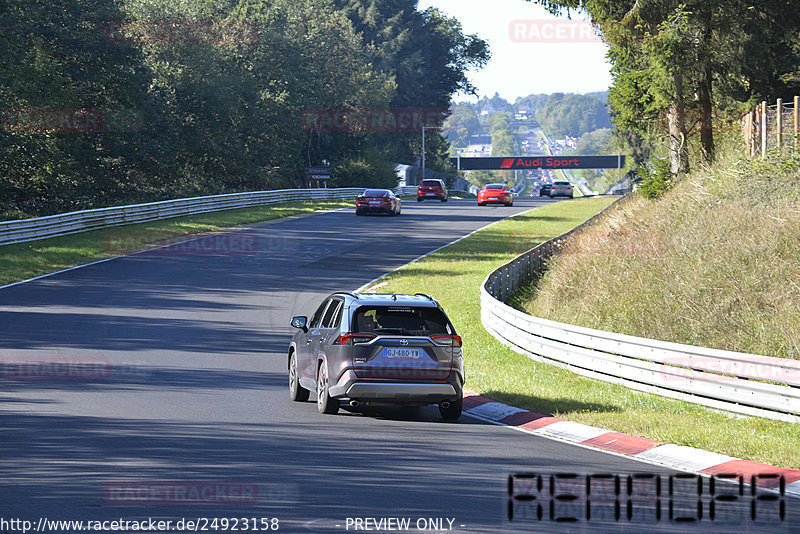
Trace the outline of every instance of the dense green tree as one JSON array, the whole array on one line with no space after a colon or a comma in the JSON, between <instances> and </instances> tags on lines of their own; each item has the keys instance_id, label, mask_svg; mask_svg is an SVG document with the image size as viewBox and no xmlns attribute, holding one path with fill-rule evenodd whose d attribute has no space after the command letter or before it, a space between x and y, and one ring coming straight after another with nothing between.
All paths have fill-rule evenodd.
<instances>
[{"instance_id":1,"label":"dense green tree","mask_svg":"<svg viewBox=\"0 0 800 534\"><path fill-rule=\"evenodd\" d=\"M148 159L147 135L130 135L118 121L123 110L146 109L148 98L146 93L149 76L138 50L111 46L104 40L103 28L106 21L122 19L119 2L102 0L55 0L51 1L3 0L0 9L0 96L3 124L0 136L0 201L12 215L28 212L49 213L84 207L91 198L102 198L107 202L126 189L129 181L136 180L134 169L138 161ZM75 120L90 113L94 117L90 124L75 125ZM70 110L93 110L84 114ZM58 117L55 125L47 117Z\"/></svg>"},{"instance_id":2,"label":"dense green tree","mask_svg":"<svg viewBox=\"0 0 800 534\"><path fill-rule=\"evenodd\" d=\"M451 144L457 147L464 147L468 145L472 135L477 135L480 131L480 122L474 106L467 103L459 103L452 106L451 113L445 122L445 132Z\"/></svg>"},{"instance_id":3,"label":"dense green tree","mask_svg":"<svg viewBox=\"0 0 800 534\"><path fill-rule=\"evenodd\" d=\"M440 113L440 120L428 126L440 126L446 117L452 94L459 92L470 94L474 90L466 75L468 70L483 66L489 59L488 44L475 35L465 35L459 22L432 8L422 11L417 10L417 0L335 0L337 4L350 19L359 33L370 56L375 72L393 77L396 83L396 92L389 105L393 109L422 109ZM382 149L395 161L412 161L419 157L421 149L420 132L394 132L373 136L373 146ZM426 160L430 169L448 166L446 144L438 133L432 130L426 136Z\"/></svg>"},{"instance_id":4,"label":"dense green tree","mask_svg":"<svg viewBox=\"0 0 800 534\"><path fill-rule=\"evenodd\" d=\"M315 0L0 0L0 107L3 123L0 133L0 215L5 218L94 206L192 195L302 185L302 167L329 159L336 167L366 165L385 181L392 179L391 161L413 162L420 154L419 132L372 132L365 130L322 131L306 124L306 118L318 110L335 110L345 115L365 109L411 108L442 111L434 121L440 125L453 93L471 90L465 71L483 64L489 56L486 43L474 36L464 35L458 22L433 9L418 11L414 0L359 2ZM48 110L88 110L97 116L92 131L64 131L23 125ZM431 131L426 145L429 168L447 167L447 140Z\"/></svg>"},{"instance_id":5,"label":"dense green tree","mask_svg":"<svg viewBox=\"0 0 800 534\"><path fill-rule=\"evenodd\" d=\"M799 50L793 47L800 29L800 16L790 0L766 0L756 3L742 1L700 0L687 1L667 0L636 1L584 0L535 0L557 14L578 9L587 11L608 45L614 80L609 97L614 113L614 123L621 130L631 130L648 139L654 139L660 131L666 134L671 173L682 174L689 170L689 136L699 134L701 158L708 162L714 157L714 113L731 107L739 108L760 98L798 90L797 81L790 74L800 61Z\"/></svg>"},{"instance_id":6,"label":"dense green tree","mask_svg":"<svg viewBox=\"0 0 800 534\"><path fill-rule=\"evenodd\" d=\"M530 94L530 95L523 97L516 98L515 105L518 110L521 106L526 105L535 113L546 105L548 99L550 95L548 94Z\"/></svg>"},{"instance_id":7,"label":"dense green tree","mask_svg":"<svg viewBox=\"0 0 800 534\"><path fill-rule=\"evenodd\" d=\"M577 143L575 153L583 155L592 155L607 154L611 152L614 141L613 131L609 128L604 128L589 132L581 136Z\"/></svg>"},{"instance_id":8,"label":"dense green tree","mask_svg":"<svg viewBox=\"0 0 800 534\"><path fill-rule=\"evenodd\" d=\"M548 135L559 137L566 135L577 137L594 130L610 127L608 112L603 102L595 97L586 95L554 93L548 99L546 105L537 112L536 119Z\"/></svg>"},{"instance_id":9,"label":"dense green tree","mask_svg":"<svg viewBox=\"0 0 800 534\"><path fill-rule=\"evenodd\" d=\"M489 119L489 126L492 139L492 156L510 156L517 155L519 151L516 147L512 125L513 115L507 112L495 112Z\"/></svg>"}]
</instances>

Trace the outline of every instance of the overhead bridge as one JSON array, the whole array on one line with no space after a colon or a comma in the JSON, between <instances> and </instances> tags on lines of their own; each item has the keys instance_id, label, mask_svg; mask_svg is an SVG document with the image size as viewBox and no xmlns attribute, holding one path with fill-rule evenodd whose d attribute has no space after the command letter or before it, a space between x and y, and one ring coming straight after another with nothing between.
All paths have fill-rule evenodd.
<instances>
[{"instance_id":1,"label":"overhead bridge","mask_svg":"<svg viewBox=\"0 0 800 534\"><path fill-rule=\"evenodd\" d=\"M625 164L625 155L571 155L569 156L525 156L503 157L464 157L450 158L452 164L460 170L508 170L541 168L548 169L577 169L622 168Z\"/></svg>"}]
</instances>

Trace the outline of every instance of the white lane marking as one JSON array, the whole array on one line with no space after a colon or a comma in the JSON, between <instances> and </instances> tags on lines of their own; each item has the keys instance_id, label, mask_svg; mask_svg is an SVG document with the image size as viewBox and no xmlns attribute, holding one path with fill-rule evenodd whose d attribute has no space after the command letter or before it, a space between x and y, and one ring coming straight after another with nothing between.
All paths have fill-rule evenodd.
<instances>
[{"instance_id":1,"label":"white lane marking","mask_svg":"<svg viewBox=\"0 0 800 534\"><path fill-rule=\"evenodd\" d=\"M99 264L113 260L164 248L178 245L205 238L211 236L243 231L249 228L235 228L231 229L213 232L182 241L120 255L102 259L48 273L31 278L15 282L0 286L0 290L49 277L74 270L90 266ZM294 219L352 209L348 207L334 209L321 211L303 215L284 217L267 221L255 222L246 224L262 226L267 224ZM159 219L151 222L156 222L169 219ZM121 228L119 226L107 228ZM129 225L122 225L122 228ZM145 224L143 223L133 223L136 224Z\"/></svg>"},{"instance_id":2,"label":"white lane marking","mask_svg":"<svg viewBox=\"0 0 800 534\"><path fill-rule=\"evenodd\" d=\"M496 421L501 420L511 415L527 411L522 409L497 402L488 402L465 411Z\"/></svg>"},{"instance_id":3,"label":"white lane marking","mask_svg":"<svg viewBox=\"0 0 800 534\"><path fill-rule=\"evenodd\" d=\"M539 433L558 436L570 440L580 442L586 441L607 433L607 430L569 421L559 421L543 427L539 429Z\"/></svg>"},{"instance_id":4,"label":"white lane marking","mask_svg":"<svg viewBox=\"0 0 800 534\"><path fill-rule=\"evenodd\" d=\"M600 448L563 438L559 436L545 434L540 430L533 430L518 426L515 426L483 417L465 410L464 415L492 424L500 426L516 431L536 436L553 441L578 447L598 453L615 456L626 459L666 469L698 474L704 478L710 478L710 475L703 473L698 473L683 465L673 464L669 463L669 459L665 459L667 462L648 459L639 455L631 455ZM800 498L800 481L786 485L786 494L794 498ZM763 491L778 495L778 490L767 488L759 488Z\"/></svg>"},{"instance_id":5,"label":"white lane marking","mask_svg":"<svg viewBox=\"0 0 800 534\"><path fill-rule=\"evenodd\" d=\"M699 471L733 460L738 460L738 458L690 447L671 444L667 444L657 446L653 448L635 455L637 458L646 458L650 460L671 465L679 465L688 470L695 471Z\"/></svg>"},{"instance_id":6,"label":"white lane marking","mask_svg":"<svg viewBox=\"0 0 800 534\"><path fill-rule=\"evenodd\" d=\"M536 209L543 206L539 205L529 209L492 222L450 242L424 254L402 265L391 271L385 273L379 276L367 283L354 290L355 293L361 292L369 287L373 284L381 280L389 275L414 263L424 258L471 236L478 232L487 228L493 225Z\"/></svg>"}]
</instances>

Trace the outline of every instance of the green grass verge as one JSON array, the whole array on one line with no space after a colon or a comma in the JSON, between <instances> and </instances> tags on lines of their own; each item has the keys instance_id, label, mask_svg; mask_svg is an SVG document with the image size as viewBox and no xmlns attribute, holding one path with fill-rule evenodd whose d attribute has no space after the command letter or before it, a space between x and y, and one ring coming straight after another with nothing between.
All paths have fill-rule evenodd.
<instances>
[{"instance_id":1,"label":"green grass verge","mask_svg":"<svg viewBox=\"0 0 800 534\"><path fill-rule=\"evenodd\" d=\"M0 285L7 284L78 265L173 242L199 235L216 232L240 225L311 213L316 211L334 209L353 205L353 200L331 200L312 202L292 202L266 206L228 210L115 227L34 241L0 246ZM115 241L121 240L125 242L124 247Z\"/></svg>"},{"instance_id":2,"label":"green grass verge","mask_svg":"<svg viewBox=\"0 0 800 534\"><path fill-rule=\"evenodd\" d=\"M609 198L591 198L550 204L497 224L393 273L384 279L388 284L380 288L381 292L413 293L426 292L439 300L463 337L467 372L467 389L506 403L539 413L550 414L569 420L675 444L690 446L751 460L800 469L800 432L797 425L758 418L736 418L695 405L633 390L617 385L589 379L549 365L534 362L502 345L482 328L480 316L479 287L486 275L498 266L538 243L569 230L610 203Z\"/></svg>"}]
</instances>

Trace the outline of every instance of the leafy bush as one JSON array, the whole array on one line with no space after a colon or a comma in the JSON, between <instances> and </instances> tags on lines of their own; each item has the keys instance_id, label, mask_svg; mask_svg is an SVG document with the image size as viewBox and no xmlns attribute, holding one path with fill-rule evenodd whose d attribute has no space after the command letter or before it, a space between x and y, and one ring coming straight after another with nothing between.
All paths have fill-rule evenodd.
<instances>
[{"instance_id":1,"label":"leafy bush","mask_svg":"<svg viewBox=\"0 0 800 534\"><path fill-rule=\"evenodd\" d=\"M662 195L673 187L674 183L673 177L670 171L669 164L666 160L656 159L649 163L640 167L638 170L639 176L643 178L638 190L642 196L649 199L653 199Z\"/></svg>"},{"instance_id":2,"label":"leafy bush","mask_svg":"<svg viewBox=\"0 0 800 534\"><path fill-rule=\"evenodd\" d=\"M331 187L349 187L382 188L391 189L397 186L398 177L392 164L375 152L369 152L363 156L347 158L343 160L332 169Z\"/></svg>"}]
</instances>

